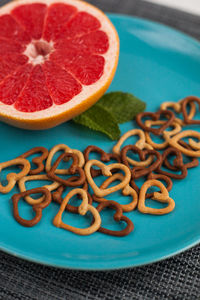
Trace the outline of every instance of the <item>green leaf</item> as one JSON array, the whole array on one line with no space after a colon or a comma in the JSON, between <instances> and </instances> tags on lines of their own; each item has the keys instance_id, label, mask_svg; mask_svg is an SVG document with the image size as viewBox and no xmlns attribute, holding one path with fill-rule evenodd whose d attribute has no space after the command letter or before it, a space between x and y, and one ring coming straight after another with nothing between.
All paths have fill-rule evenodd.
<instances>
[{"instance_id":1,"label":"green leaf","mask_svg":"<svg viewBox=\"0 0 200 300\"><path fill-rule=\"evenodd\" d=\"M80 115L74 118L73 121L79 124L89 127L89 128L94 130L99 131L105 134L113 140L115 140L119 139L120 135L120 130L118 125L116 121L110 113L102 107L96 104L88 110Z\"/></svg>"},{"instance_id":2,"label":"green leaf","mask_svg":"<svg viewBox=\"0 0 200 300\"><path fill-rule=\"evenodd\" d=\"M116 119L117 123L124 123L134 119L138 113L145 111L146 105L144 102L137 98L133 95L129 93L119 92L111 92L106 94L95 104L102 107L112 114L115 119Z\"/></svg>"},{"instance_id":3,"label":"green leaf","mask_svg":"<svg viewBox=\"0 0 200 300\"><path fill-rule=\"evenodd\" d=\"M120 131L118 123L123 123L134 119L138 113L143 112L146 106L146 104L142 101L131 94L127 93L119 92L110 92L102 97L95 105L85 112L73 119L75 122L90 128L90 129L102 132L108 136L113 140L117 140L120 136Z\"/></svg>"}]
</instances>

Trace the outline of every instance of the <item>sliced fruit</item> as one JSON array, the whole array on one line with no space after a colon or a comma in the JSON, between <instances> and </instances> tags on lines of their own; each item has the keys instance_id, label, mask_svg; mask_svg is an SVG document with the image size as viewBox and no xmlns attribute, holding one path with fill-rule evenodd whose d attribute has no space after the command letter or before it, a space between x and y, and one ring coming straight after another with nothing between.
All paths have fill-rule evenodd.
<instances>
[{"instance_id":1,"label":"sliced fruit","mask_svg":"<svg viewBox=\"0 0 200 300\"><path fill-rule=\"evenodd\" d=\"M7 76L6 77L0 84L0 101L5 104L10 105L15 105L17 101L22 90L26 84L28 80L31 73L32 68L32 64L27 64L23 66L18 68L14 72Z\"/></svg>"},{"instance_id":2,"label":"sliced fruit","mask_svg":"<svg viewBox=\"0 0 200 300\"><path fill-rule=\"evenodd\" d=\"M21 128L32 129L43 129L53 127L78 115L90 107L105 93L113 78L117 66L119 51L119 40L116 30L105 14L95 7L82 1L74 0L25 0L19 0L6 5L0 9L0 120Z\"/></svg>"}]
</instances>

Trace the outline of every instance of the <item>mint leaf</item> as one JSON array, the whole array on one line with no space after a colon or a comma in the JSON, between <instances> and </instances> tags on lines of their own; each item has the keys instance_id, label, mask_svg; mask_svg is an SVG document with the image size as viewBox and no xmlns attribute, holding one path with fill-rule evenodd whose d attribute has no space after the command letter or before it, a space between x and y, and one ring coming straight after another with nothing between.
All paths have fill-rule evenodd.
<instances>
[{"instance_id":1,"label":"mint leaf","mask_svg":"<svg viewBox=\"0 0 200 300\"><path fill-rule=\"evenodd\" d=\"M120 130L118 125L116 121L110 113L102 107L96 104L88 110L80 115L74 118L73 121L77 123L88 127L91 129L102 132L103 133L113 140L115 140L119 139L120 135Z\"/></svg>"},{"instance_id":2,"label":"mint leaf","mask_svg":"<svg viewBox=\"0 0 200 300\"><path fill-rule=\"evenodd\" d=\"M108 136L113 140L119 139L120 135L120 131L118 123L123 123L134 119L138 113L143 112L146 106L144 102L137 98L133 95L128 93L118 92L111 92L104 95L95 105L85 112L78 116L73 119L75 122L90 128L90 129L102 132Z\"/></svg>"},{"instance_id":3,"label":"mint leaf","mask_svg":"<svg viewBox=\"0 0 200 300\"><path fill-rule=\"evenodd\" d=\"M111 92L106 94L95 104L102 107L112 114L115 119L116 119L117 123L124 123L134 119L138 113L145 111L146 105L144 102L137 98L133 95L129 93L119 92Z\"/></svg>"}]
</instances>

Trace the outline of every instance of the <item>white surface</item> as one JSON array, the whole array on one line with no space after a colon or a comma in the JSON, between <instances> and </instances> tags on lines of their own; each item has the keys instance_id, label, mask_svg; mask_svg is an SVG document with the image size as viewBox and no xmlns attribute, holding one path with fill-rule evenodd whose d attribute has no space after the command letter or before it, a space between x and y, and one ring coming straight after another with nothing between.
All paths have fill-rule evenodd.
<instances>
[{"instance_id":1,"label":"white surface","mask_svg":"<svg viewBox=\"0 0 200 300\"><path fill-rule=\"evenodd\" d=\"M146 1L163 5L168 6L182 10L186 12L195 14L200 15L200 0L146 0Z\"/></svg>"}]
</instances>

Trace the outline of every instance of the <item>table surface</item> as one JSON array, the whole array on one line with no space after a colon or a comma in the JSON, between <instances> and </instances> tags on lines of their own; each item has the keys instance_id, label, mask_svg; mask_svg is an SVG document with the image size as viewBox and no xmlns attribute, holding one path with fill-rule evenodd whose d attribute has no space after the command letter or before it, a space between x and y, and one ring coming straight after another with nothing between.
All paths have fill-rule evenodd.
<instances>
[{"instance_id":1,"label":"table surface","mask_svg":"<svg viewBox=\"0 0 200 300\"><path fill-rule=\"evenodd\" d=\"M38 299L52 300L57 299L97 299L111 299L120 300L124 299L159 300L166 299L195 300L200 299L200 246L196 246L186 252L161 262L142 267L112 272L89 272L65 270L42 266L24 261L7 254L0 252L0 299L4 300L11 299L19 300ZM128 14L149 19L160 22L180 30L200 40L200 17L181 11L139 0L128 0L124 1L116 0L92 0L87 2L92 3L105 11ZM9 2L8 0L1 0L0 5Z\"/></svg>"},{"instance_id":2,"label":"table surface","mask_svg":"<svg viewBox=\"0 0 200 300\"><path fill-rule=\"evenodd\" d=\"M198 15L200 15L200 1L198 0L189 0L191 1L185 0L146 0L144 1L152 2L157 4L164 5L174 8L182 10L188 12Z\"/></svg>"}]
</instances>

